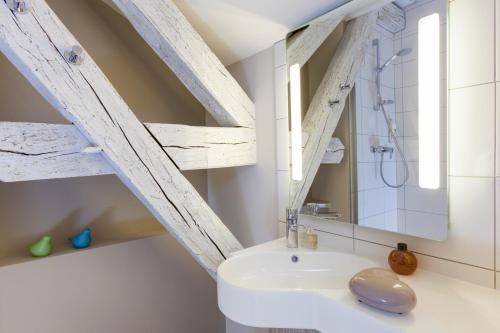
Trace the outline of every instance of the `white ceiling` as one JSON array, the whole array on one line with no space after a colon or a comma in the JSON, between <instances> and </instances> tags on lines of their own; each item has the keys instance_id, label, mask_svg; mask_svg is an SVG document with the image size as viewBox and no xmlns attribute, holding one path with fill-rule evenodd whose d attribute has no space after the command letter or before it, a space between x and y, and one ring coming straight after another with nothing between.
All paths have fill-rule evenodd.
<instances>
[{"instance_id":1,"label":"white ceiling","mask_svg":"<svg viewBox=\"0 0 500 333\"><path fill-rule=\"evenodd\" d=\"M346 12L358 10L362 7L370 7L391 0L173 0L190 22L220 59L226 66L242 60L271 46L276 42L285 38L285 36L295 28L304 24L316 17L344 4L350 2L344 7ZM116 9L112 4L113 0L102 0Z\"/></svg>"},{"instance_id":2,"label":"white ceiling","mask_svg":"<svg viewBox=\"0 0 500 333\"><path fill-rule=\"evenodd\" d=\"M303 24L315 17L341 5L347 0L219 0L173 0L187 18L225 65L231 64L246 58L267 48L283 38L294 28Z\"/></svg>"}]
</instances>

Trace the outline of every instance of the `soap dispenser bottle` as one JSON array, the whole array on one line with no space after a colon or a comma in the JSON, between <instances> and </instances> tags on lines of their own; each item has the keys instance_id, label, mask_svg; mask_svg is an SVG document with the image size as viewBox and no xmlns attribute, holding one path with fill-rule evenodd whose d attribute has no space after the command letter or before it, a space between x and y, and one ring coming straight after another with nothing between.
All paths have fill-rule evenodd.
<instances>
[{"instance_id":1,"label":"soap dispenser bottle","mask_svg":"<svg viewBox=\"0 0 500 333\"><path fill-rule=\"evenodd\" d=\"M397 248L390 253L388 258L388 262L391 268L395 273L403 275L410 275L414 273L417 267L417 259L415 255L407 249L407 244L403 243L398 243Z\"/></svg>"},{"instance_id":2,"label":"soap dispenser bottle","mask_svg":"<svg viewBox=\"0 0 500 333\"><path fill-rule=\"evenodd\" d=\"M313 230L311 227L307 227L305 232L303 233L302 238L302 247L314 250L316 250L318 246L318 236Z\"/></svg>"}]
</instances>

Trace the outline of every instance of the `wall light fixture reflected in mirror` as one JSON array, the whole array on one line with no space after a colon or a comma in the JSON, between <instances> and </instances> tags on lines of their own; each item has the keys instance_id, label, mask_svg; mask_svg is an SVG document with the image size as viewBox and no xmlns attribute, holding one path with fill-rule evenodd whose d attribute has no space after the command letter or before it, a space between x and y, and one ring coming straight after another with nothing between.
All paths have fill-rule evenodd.
<instances>
[{"instance_id":1,"label":"wall light fixture reflected in mirror","mask_svg":"<svg viewBox=\"0 0 500 333\"><path fill-rule=\"evenodd\" d=\"M292 179L296 181L302 180L302 136L301 113L301 89L300 64L293 64L290 68L290 88L291 120L291 141L292 149L291 153L292 157Z\"/></svg>"},{"instance_id":2,"label":"wall light fixture reflected in mirror","mask_svg":"<svg viewBox=\"0 0 500 333\"><path fill-rule=\"evenodd\" d=\"M440 186L440 21L439 14L436 13L419 19L418 28L418 92L419 162L419 187L427 189L438 189Z\"/></svg>"}]
</instances>

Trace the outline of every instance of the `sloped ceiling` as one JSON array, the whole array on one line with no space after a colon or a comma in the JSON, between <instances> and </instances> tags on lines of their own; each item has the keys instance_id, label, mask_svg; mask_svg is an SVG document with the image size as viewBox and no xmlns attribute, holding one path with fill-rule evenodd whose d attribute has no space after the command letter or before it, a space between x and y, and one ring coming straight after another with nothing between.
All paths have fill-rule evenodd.
<instances>
[{"instance_id":1,"label":"sloped ceiling","mask_svg":"<svg viewBox=\"0 0 500 333\"><path fill-rule=\"evenodd\" d=\"M277 41L281 40L294 28L348 1L345 0L218 0L174 0L180 9L226 66L232 64L267 48Z\"/></svg>"},{"instance_id":2,"label":"sloped ceiling","mask_svg":"<svg viewBox=\"0 0 500 333\"><path fill-rule=\"evenodd\" d=\"M276 42L282 39L292 30L316 17L351 1L352 0L173 0L211 48L226 66L242 60L271 46ZM372 3L387 2L391 0L355 0L351 2ZM112 0L102 0L112 6Z\"/></svg>"}]
</instances>

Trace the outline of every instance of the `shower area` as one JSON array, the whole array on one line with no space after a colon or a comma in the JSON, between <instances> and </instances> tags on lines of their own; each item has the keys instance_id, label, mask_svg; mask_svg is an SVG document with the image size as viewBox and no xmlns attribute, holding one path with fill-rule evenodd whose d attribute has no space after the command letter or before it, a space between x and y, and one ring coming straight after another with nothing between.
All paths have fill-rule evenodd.
<instances>
[{"instance_id":1,"label":"shower area","mask_svg":"<svg viewBox=\"0 0 500 333\"><path fill-rule=\"evenodd\" d=\"M355 143L352 159L357 171L353 176L353 196L357 202L353 207L358 225L392 231L419 235L423 221L433 220L448 213L432 207L441 207L431 201L446 200L446 185L433 193L418 187L418 22L421 17L437 12L446 17L446 9L441 0L399 0L384 9L390 11L392 20L384 20L384 12L379 13L379 19L371 41L366 46L364 63L356 81L356 85L351 125L351 140ZM442 123L446 125L446 80L442 84ZM443 160L442 184L446 184L447 162ZM445 130L441 141L445 152L447 135ZM446 65L446 50L442 55L442 62ZM441 22L443 30L446 26L446 22ZM394 20L395 15L401 19Z\"/></svg>"}]
</instances>

